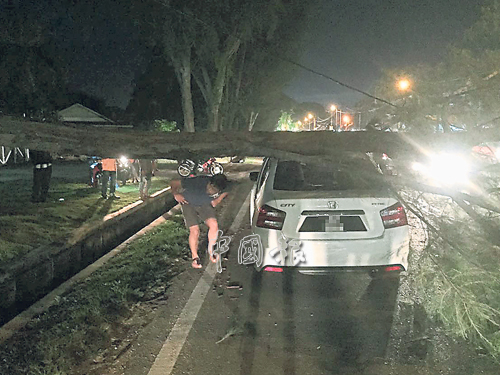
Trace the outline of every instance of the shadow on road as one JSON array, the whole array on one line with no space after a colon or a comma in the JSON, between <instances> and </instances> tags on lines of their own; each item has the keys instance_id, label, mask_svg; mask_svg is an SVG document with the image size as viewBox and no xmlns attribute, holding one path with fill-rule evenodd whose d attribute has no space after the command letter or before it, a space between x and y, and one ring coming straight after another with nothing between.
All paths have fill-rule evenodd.
<instances>
[{"instance_id":1,"label":"shadow on road","mask_svg":"<svg viewBox=\"0 0 500 375\"><path fill-rule=\"evenodd\" d=\"M306 373L311 374L356 374L376 358L384 358L389 341L399 284L399 279L377 279L369 280L364 274L339 274L323 276L309 276L286 272L281 274L253 273L246 326L252 328L254 335L246 334L242 341L240 373L246 375L258 373L262 365L261 361L265 356L273 361L267 364L266 373L281 373L289 375Z\"/></svg>"}]
</instances>

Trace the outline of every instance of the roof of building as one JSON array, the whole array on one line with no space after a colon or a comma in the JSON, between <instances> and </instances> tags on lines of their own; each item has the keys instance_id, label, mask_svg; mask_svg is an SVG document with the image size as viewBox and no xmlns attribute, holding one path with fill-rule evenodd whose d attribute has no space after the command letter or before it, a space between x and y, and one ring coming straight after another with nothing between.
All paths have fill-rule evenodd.
<instances>
[{"instance_id":1,"label":"roof of building","mask_svg":"<svg viewBox=\"0 0 500 375\"><path fill-rule=\"evenodd\" d=\"M60 121L65 122L81 123L96 124L102 125L107 124L113 124L114 122L110 119L80 104L76 103L69 107L58 112L58 114Z\"/></svg>"}]
</instances>

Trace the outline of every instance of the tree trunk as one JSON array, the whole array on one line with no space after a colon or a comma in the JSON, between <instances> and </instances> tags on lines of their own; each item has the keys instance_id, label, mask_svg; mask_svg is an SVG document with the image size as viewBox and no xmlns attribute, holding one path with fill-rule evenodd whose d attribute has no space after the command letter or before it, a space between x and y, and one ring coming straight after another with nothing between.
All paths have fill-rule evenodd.
<instances>
[{"instance_id":1,"label":"tree trunk","mask_svg":"<svg viewBox=\"0 0 500 375\"><path fill-rule=\"evenodd\" d=\"M189 132L195 132L194 113L191 86L191 63L190 59L191 55L190 49L186 54L180 58L176 56L171 55L170 58L173 64L178 82L180 86L184 119L184 131Z\"/></svg>"},{"instance_id":2,"label":"tree trunk","mask_svg":"<svg viewBox=\"0 0 500 375\"><path fill-rule=\"evenodd\" d=\"M252 131L254 125L259 114L260 113L255 113L253 110L250 114L248 125L248 131Z\"/></svg>"},{"instance_id":3,"label":"tree trunk","mask_svg":"<svg viewBox=\"0 0 500 375\"><path fill-rule=\"evenodd\" d=\"M225 86L226 82L226 67L225 65L220 69L218 70L216 79L213 86L213 91L212 98L213 96L212 105L210 109L209 126L210 131L220 131L219 114L220 108L222 101Z\"/></svg>"},{"instance_id":4,"label":"tree trunk","mask_svg":"<svg viewBox=\"0 0 500 375\"><path fill-rule=\"evenodd\" d=\"M241 43L240 39L236 39L231 36L227 43L226 47L221 57L216 63L216 71L217 71L214 82L212 86L212 97L209 109L208 129L212 131L220 131L220 124L219 113L221 106L225 87L227 82L226 78L229 64L233 61L234 56L238 50Z\"/></svg>"},{"instance_id":5,"label":"tree trunk","mask_svg":"<svg viewBox=\"0 0 500 375\"><path fill-rule=\"evenodd\" d=\"M237 78L233 81L234 90L232 96L226 95L227 120L228 128L233 129L237 129L240 127L235 122L236 114L239 108L239 103L240 93L244 69L245 65L246 51L246 44L245 44L239 60L238 73ZM229 77L228 78L228 82L230 82Z\"/></svg>"},{"instance_id":6,"label":"tree trunk","mask_svg":"<svg viewBox=\"0 0 500 375\"><path fill-rule=\"evenodd\" d=\"M238 155L245 156L306 157L344 158L366 152L386 152L390 157L402 159L426 151L461 148L466 151L470 151L471 147L486 141L493 142L500 142L500 129L486 129L479 132L466 132L442 134L421 134L359 131L337 133L328 131L294 132L266 132L256 131L220 132L217 137L207 138L207 134L202 132L196 133L187 132L175 133L147 132L120 128L113 130L106 128L72 127L47 123L29 122L4 116L0 118L0 145L49 151L59 155L99 155L105 157L114 157L125 155L131 158L170 158L175 159L189 151L217 156L225 156ZM252 113L250 127L258 114Z\"/></svg>"}]
</instances>

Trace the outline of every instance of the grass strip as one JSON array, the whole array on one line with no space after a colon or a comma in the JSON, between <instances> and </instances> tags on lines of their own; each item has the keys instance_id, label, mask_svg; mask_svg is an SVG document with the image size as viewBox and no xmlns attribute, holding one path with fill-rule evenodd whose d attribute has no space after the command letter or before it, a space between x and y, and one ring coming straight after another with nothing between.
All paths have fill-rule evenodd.
<instances>
[{"instance_id":1,"label":"grass strip","mask_svg":"<svg viewBox=\"0 0 500 375\"><path fill-rule=\"evenodd\" d=\"M52 374L56 375L81 373L77 370L86 364L95 362L95 358L99 358L103 361L114 360L114 354L108 350L129 330L127 320L142 303L163 296L170 284L170 280L185 269L187 263L180 260L188 258L187 243L188 233L184 226L181 216L176 216L171 220L167 221L132 244L95 273L66 293L46 312L34 318L24 329L0 346L0 374Z\"/></svg>"},{"instance_id":2,"label":"grass strip","mask_svg":"<svg viewBox=\"0 0 500 375\"><path fill-rule=\"evenodd\" d=\"M84 224L101 220L108 214L115 212L139 199L138 184L128 184L117 189L117 194L122 198L118 200L105 200L101 198L100 190L91 188L84 184L68 182L60 179L53 179L49 193L49 198L46 203L34 204L30 203L31 187L31 180L18 180L15 190L8 184L0 184L0 194L3 198L0 202L0 262L7 262L13 259L18 259L35 248L55 242L65 242L72 232ZM151 194L167 187L169 183L168 178L153 177L151 187L149 191Z\"/></svg>"}]
</instances>

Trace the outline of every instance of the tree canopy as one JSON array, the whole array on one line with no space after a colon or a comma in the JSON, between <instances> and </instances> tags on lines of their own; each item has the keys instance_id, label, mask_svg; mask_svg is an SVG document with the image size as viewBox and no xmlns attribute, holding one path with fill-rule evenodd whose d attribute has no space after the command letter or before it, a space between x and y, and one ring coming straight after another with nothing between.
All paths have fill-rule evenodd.
<instances>
[{"instance_id":1,"label":"tree canopy","mask_svg":"<svg viewBox=\"0 0 500 375\"><path fill-rule=\"evenodd\" d=\"M358 104L358 109L367 114L370 119L377 118L378 121L395 128L425 132L432 132L439 128L445 132L451 129L469 129L479 126L491 126L499 124L500 108L498 85L500 78L500 0L490 0L483 8L481 17L465 34L460 42L450 46L444 60L436 65L423 65L387 70L376 85L374 91L376 96L392 102L394 106L367 99ZM399 90L396 85L400 79L408 79L411 83L407 90Z\"/></svg>"}]
</instances>

